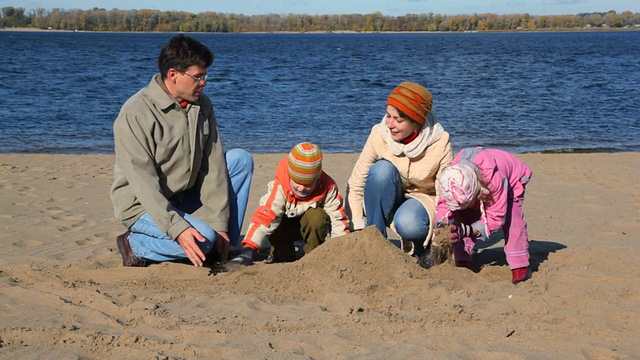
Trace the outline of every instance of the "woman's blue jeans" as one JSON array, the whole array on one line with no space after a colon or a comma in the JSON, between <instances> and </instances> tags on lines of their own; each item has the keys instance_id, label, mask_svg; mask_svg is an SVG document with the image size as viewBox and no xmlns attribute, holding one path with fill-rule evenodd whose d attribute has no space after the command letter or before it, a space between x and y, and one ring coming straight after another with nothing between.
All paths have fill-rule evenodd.
<instances>
[{"instance_id":1,"label":"woman's blue jeans","mask_svg":"<svg viewBox=\"0 0 640 360\"><path fill-rule=\"evenodd\" d=\"M364 194L365 211L368 225L375 225L382 234L387 238L387 228L393 220L395 229L402 239L414 243L414 256L421 256L425 251L424 242L428 234L430 222L428 214L425 208L418 200L411 198L405 198L400 175L398 171L393 164L386 160L379 160L370 168L365 185Z\"/></svg>"},{"instance_id":2,"label":"woman's blue jeans","mask_svg":"<svg viewBox=\"0 0 640 360\"><path fill-rule=\"evenodd\" d=\"M232 246L239 244L240 233L246 210L253 171L253 157L243 149L234 149L225 153L228 174L230 182L229 195L230 219L228 231ZM165 233L161 231L149 214L145 212L130 228L131 234L129 239L132 250L138 257L158 262L188 259L182 247ZM203 221L189 214L201 206L200 199L188 198L183 202L182 209L176 209L180 215L205 237L206 242L196 242L204 254L210 253L217 239L216 231Z\"/></svg>"}]
</instances>

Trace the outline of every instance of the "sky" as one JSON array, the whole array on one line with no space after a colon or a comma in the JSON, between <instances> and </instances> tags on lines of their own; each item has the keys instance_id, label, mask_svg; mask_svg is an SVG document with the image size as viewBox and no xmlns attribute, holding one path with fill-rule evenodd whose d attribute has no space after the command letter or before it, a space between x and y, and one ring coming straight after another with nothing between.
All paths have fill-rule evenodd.
<instances>
[{"instance_id":1,"label":"sky","mask_svg":"<svg viewBox=\"0 0 640 360\"><path fill-rule=\"evenodd\" d=\"M190 0L186 1L146 0L0 0L0 8L8 6L23 7L28 10L42 8L50 10L54 8L87 10L96 7L110 10L115 8L124 10L133 9L152 9L164 11L174 10L198 13L207 11L250 15L269 14L307 14L311 15L328 14L366 14L378 12L390 16L398 16L410 13L416 14L432 12L436 14L456 15L461 14L488 13L503 14L526 13L533 15L554 15L615 11L619 13L627 10L635 13L640 12L640 0Z\"/></svg>"}]
</instances>

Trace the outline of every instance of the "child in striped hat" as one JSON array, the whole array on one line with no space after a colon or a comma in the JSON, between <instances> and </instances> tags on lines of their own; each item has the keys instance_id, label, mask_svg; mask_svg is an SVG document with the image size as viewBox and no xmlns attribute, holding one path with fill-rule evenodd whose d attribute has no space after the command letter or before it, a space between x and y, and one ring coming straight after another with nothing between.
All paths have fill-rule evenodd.
<instances>
[{"instance_id":1,"label":"child in striped hat","mask_svg":"<svg viewBox=\"0 0 640 360\"><path fill-rule=\"evenodd\" d=\"M261 199L259 205L251 219L249 229L242 243L244 250L230 262L248 266L253 263L254 255L270 243L272 252L266 262L290 262L296 260L295 240L305 241L304 250L306 255L325 241L326 236L337 237L348 233L348 220L338 188L334 180L322 170L322 153L319 146L304 142L294 146L289 155L279 162L276 172L275 179L268 183L267 192Z\"/></svg>"},{"instance_id":2,"label":"child in striped hat","mask_svg":"<svg viewBox=\"0 0 640 360\"><path fill-rule=\"evenodd\" d=\"M457 267L469 267L477 239L485 243L481 245L490 245L504 239L505 243L504 249L507 262L512 271L512 282L516 284L527 280L531 275L529 268L529 248L526 222L524 218L523 205L526 185L529 181L532 173L528 166L512 154L502 150L478 148L462 149L448 167L443 170L439 179L439 198L436 215L437 223L448 223L454 245L453 259Z\"/></svg>"}]
</instances>

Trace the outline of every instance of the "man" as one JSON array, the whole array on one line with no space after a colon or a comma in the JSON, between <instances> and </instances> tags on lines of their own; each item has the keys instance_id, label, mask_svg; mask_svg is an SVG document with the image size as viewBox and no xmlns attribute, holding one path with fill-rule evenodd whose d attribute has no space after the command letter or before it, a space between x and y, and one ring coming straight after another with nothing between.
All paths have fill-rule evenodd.
<instances>
[{"instance_id":1,"label":"man","mask_svg":"<svg viewBox=\"0 0 640 360\"><path fill-rule=\"evenodd\" d=\"M188 260L195 266L202 266L208 254L216 244L220 261L227 261L230 243L238 244L247 203L253 168L253 160L250 154L238 148L224 153L211 100L203 92L207 79L207 70L213 62L213 54L207 47L190 37L179 35L164 44L158 59L159 73L153 76L149 84L129 99L123 106L114 124L115 157L114 178L110 193L115 217L129 229L117 238L117 246L123 258L123 266L141 267L155 262ZM193 214L198 209L198 218Z\"/></svg>"}]
</instances>

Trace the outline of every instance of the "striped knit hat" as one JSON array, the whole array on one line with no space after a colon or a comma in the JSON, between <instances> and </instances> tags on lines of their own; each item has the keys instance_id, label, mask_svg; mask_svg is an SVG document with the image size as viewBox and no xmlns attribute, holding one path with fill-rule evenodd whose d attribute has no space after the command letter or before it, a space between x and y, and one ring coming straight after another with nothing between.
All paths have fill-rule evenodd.
<instances>
[{"instance_id":1,"label":"striped knit hat","mask_svg":"<svg viewBox=\"0 0 640 360\"><path fill-rule=\"evenodd\" d=\"M458 163L447 167L441 172L439 183L439 195L445 202L450 211L455 211L467 208L474 200L480 189L478 182L476 171L470 165L462 163Z\"/></svg>"},{"instance_id":2,"label":"striped knit hat","mask_svg":"<svg viewBox=\"0 0 640 360\"><path fill-rule=\"evenodd\" d=\"M322 153L319 146L309 143L304 142L296 145L289 154L288 158L289 160L287 170L291 180L302 185L313 185L322 172Z\"/></svg>"},{"instance_id":3,"label":"striped knit hat","mask_svg":"<svg viewBox=\"0 0 640 360\"><path fill-rule=\"evenodd\" d=\"M393 106L413 120L421 124L425 122L427 116L432 108L432 95L427 89L420 85L410 82L403 82L390 93L386 104Z\"/></svg>"}]
</instances>

